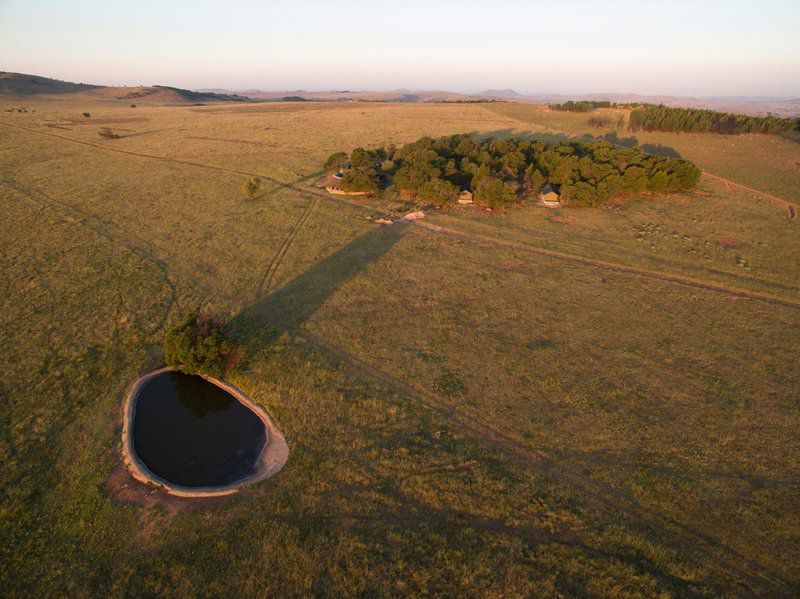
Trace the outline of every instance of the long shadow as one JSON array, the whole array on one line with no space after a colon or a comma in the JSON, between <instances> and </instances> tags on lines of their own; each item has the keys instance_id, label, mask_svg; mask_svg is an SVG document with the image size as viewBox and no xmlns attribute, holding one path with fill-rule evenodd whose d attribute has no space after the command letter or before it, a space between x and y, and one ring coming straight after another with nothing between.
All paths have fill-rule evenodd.
<instances>
[{"instance_id":1,"label":"long shadow","mask_svg":"<svg viewBox=\"0 0 800 599\"><path fill-rule=\"evenodd\" d=\"M644 153L673 158L681 158L681 156L674 148L658 144L649 143L640 145L637 136L625 137L620 137L616 131L605 133L602 139L610 142L618 146L629 148L639 147Z\"/></svg>"},{"instance_id":2,"label":"long shadow","mask_svg":"<svg viewBox=\"0 0 800 599\"><path fill-rule=\"evenodd\" d=\"M322 260L287 284L243 310L231 320L231 328L244 343L260 336L264 329L288 330L298 327L306 321L340 288L371 263L386 254L403 235L407 225L399 223L391 226L384 226L371 230Z\"/></svg>"}]
</instances>

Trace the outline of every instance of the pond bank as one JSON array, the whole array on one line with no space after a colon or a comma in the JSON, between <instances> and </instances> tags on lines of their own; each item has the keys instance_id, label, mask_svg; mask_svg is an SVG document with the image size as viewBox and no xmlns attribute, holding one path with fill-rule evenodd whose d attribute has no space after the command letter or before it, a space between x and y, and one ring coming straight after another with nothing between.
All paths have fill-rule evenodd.
<instances>
[{"instance_id":1,"label":"pond bank","mask_svg":"<svg viewBox=\"0 0 800 599\"><path fill-rule=\"evenodd\" d=\"M215 497L233 494L243 487L265 479L278 472L288 460L288 447L284 436L267 411L243 392L225 381L208 377L201 377L206 381L220 388L254 413L264 424L266 440L252 473L239 481L223 486L197 487L186 487L168 481L150 471L136 453L133 438L133 427L136 411L136 401L141 390L148 381L159 375L173 371L171 367L164 367L143 375L132 383L125 399L122 438L122 457L125 465L134 478L143 483L150 483L162 488L169 494L181 497Z\"/></svg>"}]
</instances>

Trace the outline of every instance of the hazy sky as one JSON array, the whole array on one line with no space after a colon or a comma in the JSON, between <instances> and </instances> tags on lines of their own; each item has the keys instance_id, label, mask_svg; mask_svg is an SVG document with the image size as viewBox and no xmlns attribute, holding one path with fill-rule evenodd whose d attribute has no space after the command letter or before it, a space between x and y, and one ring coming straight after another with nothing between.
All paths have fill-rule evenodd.
<instances>
[{"instance_id":1,"label":"hazy sky","mask_svg":"<svg viewBox=\"0 0 800 599\"><path fill-rule=\"evenodd\" d=\"M316 0L255 1L241 0L0 0L0 69L100 84L161 84L192 88L220 87L234 89L447 89L462 92L504 87L530 93L637 92L651 94L710 95L771 95L800 97L800 0L556 0L538 1L492 0L447 2L435 0L341 0L333 3Z\"/></svg>"}]
</instances>

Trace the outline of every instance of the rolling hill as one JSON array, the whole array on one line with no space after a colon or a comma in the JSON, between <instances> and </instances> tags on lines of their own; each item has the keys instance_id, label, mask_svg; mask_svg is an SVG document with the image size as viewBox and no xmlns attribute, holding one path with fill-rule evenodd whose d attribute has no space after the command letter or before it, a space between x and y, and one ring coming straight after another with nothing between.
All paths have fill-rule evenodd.
<instances>
[{"instance_id":1,"label":"rolling hill","mask_svg":"<svg viewBox=\"0 0 800 599\"><path fill-rule=\"evenodd\" d=\"M77 94L100 100L131 100L148 103L181 103L247 101L246 97L234 94L224 94L209 92L198 92L174 87L157 85L149 86L117 87L68 82L50 78L20 73L0 72L0 97L20 98L46 96L64 96L73 97Z\"/></svg>"}]
</instances>

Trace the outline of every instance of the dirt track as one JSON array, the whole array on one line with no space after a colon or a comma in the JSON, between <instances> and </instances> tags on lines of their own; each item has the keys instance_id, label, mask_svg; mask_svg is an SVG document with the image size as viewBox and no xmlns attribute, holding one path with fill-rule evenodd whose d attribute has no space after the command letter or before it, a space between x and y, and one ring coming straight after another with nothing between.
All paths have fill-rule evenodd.
<instances>
[{"instance_id":1,"label":"dirt track","mask_svg":"<svg viewBox=\"0 0 800 599\"><path fill-rule=\"evenodd\" d=\"M436 233L469 240L478 243L495 247L507 248L552 258L586 265L605 270L646 277L678 284L729 294L739 297L753 299L793 307L800 307L800 300L785 298L779 298L771 295L749 290L732 287L695 278L656 271L594 259L499 239L460 231L455 229L418 221L414 221L412 225Z\"/></svg>"},{"instance_id":2,"label":"dirt track","mask_svg":"<svg viewBox=\"0 0 800 599\"><path fill-rule=\"evenodd\" d=\"M508 431L494 426L466 412L458 405L443 399L360 359L316 336L305 328L293 331L300 337L338 359L370 381L377 381L442 416L485 441L507 455L515 457L520 464L530 465L535 464L538 471L580 489L582 497L599 508L622 514L629 523L652 532L655 536L668 539L682 547L690 546L710 560L715 566L735 579L745 581L748 589L768 590L768 594L786 595L791 587L781 576L764 569L760 564L748 560L726 545L678 521L652 513L648 514L633 505L623 493L595 480L563 461L538 448L533 447L513 437Z\"/></svg>"},{"instance_id":3,"label":"dirt track","mask_svg":"<svg viewBox=\"0 0 800 599\"><path fill-rule=\"evenodd\" d=\"M768 294L729 286L704 280L598 260L468 233L417 221L414 225L436 234L443 234L497 247L505 247L552 258L578 263L602 269L651 278L673 283L711 290L740 297L793 307L800 307L800 300L776 297ZM343 196L334 196L307 188L291 184L266 175L224 167L115 148L108 145L80 140L70 137L0 120L0 125L3 125L107 151L174 164L179 164L251 177L258 177L284 188L330 201L355 207L362 210L373 211L371 207L367 206ZM795 205L790 202L733 182L729 182L738 187L774 200L787 207ZM287 238L290 244L304 220L301 215L301 220ZM274 275L271 265L262 284L262 288ZM708 176L724 182L729 180L709 173L704 173ZM284 256L276 257L279 264Z\"/></svg>"},{"instance_id":4,"label":"dirt track","mask_svg":"<svg viewBox=\"0 0 800 599\"><path fill-rule=\"evenodd\" d=\"M466 413L449 402L405 382L316 337L308 331L300 331L299 335L342 361L371 380L377 380L449 418L467 430L480 435L493 445L527 464L536 463L545 473L574 484L587 500L604 509L621 512L628 521L681 545L688 544L694 547L721 571L746 582L745 586L783 595L790 588L780 577L747 560L728 547L679 522L652 514L645 514L634 506L619 492L595 481L542 451L524 444L509 434ZM592 259L478 235L417 221L412 225L431 233L456 237L496 247L502 247L618 272L646 277L799 308L800 301L778 298L756 292L729 287L701 280ZM369 209L360 203L297 186L260 174L124 150L0 121L1 124L111 152L242 175L259 177L282 187L313 196L315 200L303 213L268 269L259 292L267 291L279 264L297 233L307 219L318 198L353 206L360 209Z\"/></svg>"},{"instance_id":5,"label":"dirt track","mask_svg":"<svg viewBox=\"0 0 800 599\"><path fill-rule=\"evenodd\" d=\"M800 204L787 200L765 192L760 191L742 184L736 182L711 173L707 171L702 171L703 176L719 181L725 184L730 188L737 188L757 195L769 201L789 208L800 209Z\"/></svg>"}]
</instances>

